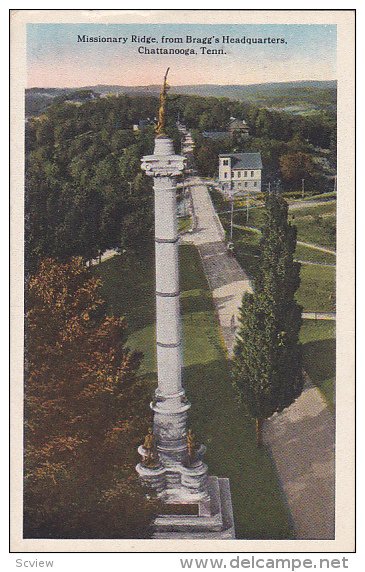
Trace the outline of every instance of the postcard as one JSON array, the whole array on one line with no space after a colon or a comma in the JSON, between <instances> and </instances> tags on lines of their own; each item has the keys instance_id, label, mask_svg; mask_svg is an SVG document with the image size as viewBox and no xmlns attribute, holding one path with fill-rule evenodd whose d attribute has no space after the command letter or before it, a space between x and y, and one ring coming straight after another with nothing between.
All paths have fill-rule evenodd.
<instances>
[{"instance_id":1,"label":"postcard","mask_svg":"<svg viewBox=\"0 0 365 572\"><path fill-rule=\"evenodd\" d=\"M11 10L11 84L12 106L11 155L12 364L11 419L11 548L12 552L347 552L354 551L354 405L354 10L80 10Z\"/></svg>"}]
</instances>

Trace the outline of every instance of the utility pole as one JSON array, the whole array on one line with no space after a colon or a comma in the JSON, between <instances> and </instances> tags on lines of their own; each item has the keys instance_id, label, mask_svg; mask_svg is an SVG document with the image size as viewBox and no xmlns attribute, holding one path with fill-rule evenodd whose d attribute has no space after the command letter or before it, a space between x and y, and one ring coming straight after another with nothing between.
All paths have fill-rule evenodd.
<instances>
[{"instance_id":1,"label":"utility pole","mask_svg":"<svg viewBox=\"0 0 365 572\"><path fill-rule=\"evenodd\" d=\"M305 180L306 179L302 178L302 198L304 198L305 194Z\"/></svg>"},{"instance_id":2,"label":"utility pole","mask_svg":"<svg viewBox=\"0 0 365 572\"><path fill-rule=\"evenodd\" d=\"M336 192L337 192L337 175L335 175L334 178L334 186L333 191Z\"/></svg>"},{"instance_id":3,"label":"utility pole","mask_svg":"<svg viewBox=\"0 0 365 572\"><path fill-rule=\"evenodd\" d=\"M233 237L233 222L234 204L234 193L232 183L231 184L231 192L230 196L231 200L231 212L230 231L230 240L232 243Z\"/></svg>"},{"instance_id":4,"label":"utility pole","mask_svg":"<svg viewBox=\"0 0 365 572\"><path fill-rule=\"evenodd\" d=\"M183 171L182 181L183 185L182 202L183 200L183 215L185 216L187 215L186 202L186 197L185 180L185 175Z\"/></svg>"},{"instance_id":5,"label":"utility pole","mask_svg":"<svg viewBox=\"0 0 365 572\"><path fill-rule=\"evenodd\" d=\"M247 200L246 217L246 222L250 221L249 220L249 188L247 191Z\"/></svg>"}]
</instances>

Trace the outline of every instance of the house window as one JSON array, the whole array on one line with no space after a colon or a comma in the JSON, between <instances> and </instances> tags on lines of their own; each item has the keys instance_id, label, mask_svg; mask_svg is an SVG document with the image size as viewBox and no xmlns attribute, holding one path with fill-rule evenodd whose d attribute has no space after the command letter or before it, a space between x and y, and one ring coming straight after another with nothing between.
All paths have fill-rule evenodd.
<instances>
[{"instance_id":1,"label":"house window","mask_svg":"<svg viewBox=\"0 0 365 572\"><path fill-rule=\"evenodd\" d=\"M257 187L257 182L254 182L254 187Z\"/></svg>"},{"instance_id":2,"label":"house window","mask_svg":"<svg viewBox=\"0 0 365 572\"><path fill-rule=\"evenodd\" d=\"M238 171L238 178L242 177L241 176L241 171Z\"/></svg>"},{"instance_id":3,"label":"house window","mask_svg":"<svg viewBox=\"0 0 365 572\"><path fill-rule=\"evenodd\" d=\"M227 172L224 173L224 177L226 180L227 176Z\"/></svg>"},{"instance_id":4,"label":"house window","mask_svg":"<svg viewBox=\"0 0 365 572\"><path fill-rule=\"evenodd\" d=\"M254 171L251 171L251 177L255 176L254 175Z\"/></svg>"},{"instance_id":5,"label":"house window","mask_svg":"<svg viewBox=\"0 0 365 572\"><path fill-rule=\"evenodd\" d=\"M224 159L223 161L223 165L226 166L230 165L229 164L229 160L228 159Z\"/></svg>"},{"instance_id":6,"label":"house window","mask_svg":"<svg viewBox=\"0 0 365 572\"><path fill-rule=\"evenodd\" d=\"M247 177L247 171L244 171L244 177Z\"/></svg>"},{"instance_id":7,"label":"house window","mask_svg":"<svg viewBox=\"0 0 365 572\"><path fill-rule=\"evenodd\" d=\"M246 183L245 181L244 186L247 187L248 185L247 181Z\"/></svg>"}]
</instances>

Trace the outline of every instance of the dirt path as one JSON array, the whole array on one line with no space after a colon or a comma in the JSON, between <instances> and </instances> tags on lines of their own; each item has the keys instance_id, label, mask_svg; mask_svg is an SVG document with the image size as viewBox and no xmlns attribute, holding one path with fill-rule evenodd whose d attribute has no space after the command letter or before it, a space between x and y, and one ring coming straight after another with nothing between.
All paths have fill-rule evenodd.
<instances>
[{"instance_id":1,"label":"dirt path","mask_svg":"<svg viewBox=\"0 0 365 572\"><path fill-rule=\"evenodd\" d=\"M298 240L296 244L300 245L320 251L331 254L336 255L336 251L332 249L311 243L304 242ZM239 229L249 231L251 231L258 234L262 234L259 228L249 226L234 224L233 223L233 227Z\"/></svg>"},{"instance_id":2,"label":"dirt path","mask_svg":"<svg viewBox=\"0 0 365 572\"><path fill-rule=\"evenodd\" d=\"M314 244L301 241L297 241L297 244L300 245L308 247L316 250L334 255L336 255L336 251L319 245Z\"/></svg>"},{"instance_id":3,"label":"dirt path","mask_svg":"<svg viewBox=\"0 0 365 572\"><path fill-rule=\"evenodd\" d=\"M336 313L334 312L302 312L302 317L303 319L316 320L336 320Z\"/></svg>"},{"instance_id":4,"label":"dirt path","mask_svg":"<svg viewBox=\"0 0 365 572\"><path fill-rule=\"evenodd\" d=\"M289 204L289 211L293 210L302 209L309 207L313 207L321 205L335 204L337 200L325 200L315 199L317 200L300 201L300 200Z\"/></svg>"},{"instance_id":5,"label":"dirt path","mask_svg":"<svg viewBox=\"0 0 365 572\"><path fill-rule=\"evenodd\" d=\"M269 447L291 512L297 539L333 539L335 532L335 421L318 389L307 379L303 392L299 399L287 409L271 418L264 427L264 441Z\"/></svg>"}]
</instances>

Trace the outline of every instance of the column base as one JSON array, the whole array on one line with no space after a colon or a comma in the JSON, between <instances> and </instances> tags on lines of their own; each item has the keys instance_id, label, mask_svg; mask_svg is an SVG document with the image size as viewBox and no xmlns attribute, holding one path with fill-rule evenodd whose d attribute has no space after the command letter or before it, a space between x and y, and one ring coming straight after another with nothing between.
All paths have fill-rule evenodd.
<instances>
[{"instance_id":1,"label":"column base","mask_svg":"<svg viewBox=\"0 0 365 572\"><path fill-rule=\"evenodd\" d=\"M208 478L209 511L207 511L207 504L203 501L198 503L199 511L199 515L160 514L154 521L154 532L151 538L162 539L235 539L235 533L229 479L212 476Z\"/></svg>"},{"instance_id":2,"label":"column base","mask_svg":"<svg viewBox=\"0 0 365 572\"><path fill-rule=\"evenodd\" d=\"M195 462L188 466L182 463L174 462L169 458L169 464L161 464L161 456L158 455L159 459L154 466L150 466L140 463L136 466L136 470L143 482L152 489L154 489L163 502L170 504L190 504L205 503L207 513L209 510L208 471L207 465L200 459L205 450L205 446L201 446L199 453ZM139 446L138 451L142 458L146 458L146 452L142 446Z\"/></svg>"}]
</instances>

